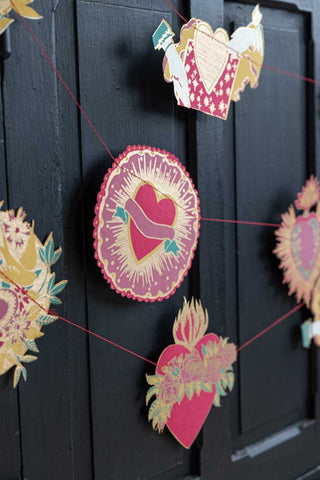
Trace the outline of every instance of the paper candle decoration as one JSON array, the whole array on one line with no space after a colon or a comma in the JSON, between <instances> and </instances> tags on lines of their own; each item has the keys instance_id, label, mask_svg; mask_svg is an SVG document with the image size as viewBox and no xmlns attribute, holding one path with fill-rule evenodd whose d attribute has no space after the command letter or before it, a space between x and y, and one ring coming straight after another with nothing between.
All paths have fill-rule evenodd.
<instances>
[{"instance_id":1,"label":"paper candle decoration","mask_svg":"<svg viewBox=\"0 0 320 480\"><path fill-rule=\"evenodd\" d=\"M4 33L4 32L15 19L8 17L8 15L12 9L16 10L18 14L25 18L30 19L40 19L44 17L40 16L34 9L28 6L34 0L14 0L14 8L10 0L1 0L0 5L0 34Z\"/></svg>"},{"instance_id":2,"label":"paper candle decoration","mask_svg":"<svg viewBox=\"0 0 320 480\"><path fill-rule=\"evenodd\" d=\"M142 301L159 301L172 295L181 283L191 265L199 233L199 200L189 175L174 155L163 150L142 146L129 147L117 158L105 177L99 194L95 211L96 215L94 222L94 238L95 256L105 278L116 291L124 296Z\"/></svg>"},{"instance_id":3,"label":"paper candle decoration","mask_svg":"<svg viewBox=\"0 0 320 480\"><path fill-rule=\"evenodd\" d=\"M50 303L57 304L61 303L57 296L64 288L68 281L55 282L55 274L51 272L51 266L56 263L61 254L61 248L55 250L51 233L43 245L34 233L34 221L31 225L25 221L25 213L21 207L16 214L13 210L5 211L0 211L0 375L8 371L11 367L15 366L13 385L16 387L22 374L26 381L27 372L24 364L29 363L37 359L34 355L27 354L27 351L39 352L35 340L44 335L41 330L43 325L47 325L55 321L56 317L46 314L50 307Z\"/></svg>"},{"instance_id":4,"label":"paper candle decoration","mask_svg":"<svg viewBox=\"0 0 320 480\"><path fill-rule=\"evenodd\" d=\"M165 54L163 65L164 79L168 82L173 82L174 90L178 105L192 108L213 116L226 120L228 115L231 100L236 101L240 100L240 93L245 90L246 86L249 82L252 89L257 87L264 56L264 45L263 28L261 24L262 17L258 4L252 12L252 21L245 27L238 28L229 39L228 33L222 28L218 28L214 33L209 23L193 18L181 28L180 41L176 45L173 41L174 33L167 22L163 20L153 35L153 43L156 50L164 49Z\"/></svg>"},{"instance_id":5,"label":"paper candle decoration","mask_svg":"<svg viewBox=\"0 0 320 480\"><path fill-rule=\"evenodd\" d=\"M313 337L315 342L320 345L320 282L319 278L320 272L320 191L318 179L312 175L295 200L295 206L297 210L301 210L303 214L297 215L293 205L289 207L288 212L282 215L282 220L280 228L275 232L277 237L277 245L274 251L280 260L280 266L284 271L284 283L289 283L289 295L295 293L298 302L304 301L307 307L311 307L312 312L314 316L314 324L309 320L302 325L302 331L303 345L308 348Z\"/></svg>"},{"instance_id":6,"label":"paper candle decoration","mask_svg":"<svg viewBox=\"0 0 320 480\"><path fill-rule=\"evenodd\" d=\"M162 353L157 363L155 376L146 375L147 381L150 386L146 398L147 405L153 399L149 409L148 417L154 429L161 433L166 425L177 441L186 448L190 447L196 438L212 406L220 406L220 397L225 396L227 389L232 390L234 383L234 376L232 365L236 360L237 354L235 345L228 343L228 338L224 339L212 333L205 334L208 327L208 313L203 311L201 304L193 299L189 303L185 300L182 310L178 314L173 327L173 335L175 344L167 347Z\"/></svg>"}]
</instances>

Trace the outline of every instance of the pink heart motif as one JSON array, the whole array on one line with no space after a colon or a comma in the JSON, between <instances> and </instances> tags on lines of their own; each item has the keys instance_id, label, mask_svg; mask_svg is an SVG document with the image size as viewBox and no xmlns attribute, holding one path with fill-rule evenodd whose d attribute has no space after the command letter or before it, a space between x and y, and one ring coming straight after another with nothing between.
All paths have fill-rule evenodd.
<instances>
[{"instance_id":1,"label":"pink heart motif","mask_svg":"<svg viewBox=\"0 0 320 480\"><path fill-rule=\"evenodd\" d=\"M291 248L294 261L298 270L305 281L308 281L313 273L318 273L313 271L317 267L320 250L319 225L317 217L315 213L311 213L308 217L301 216L297 217L295 226L292 233L291 242Z\"/></svg>"},{"instance_id":2,"label":"pink heart motif","mask_svg":"<svg viewBox=\"0 0 320 480\"><path fill-rule=\"evenodd\" d=\"M157 199L156 193L153 187L148 184L144 184L138 189L134 198L136 202L142 209L148 219L157 224L172 226L174 223L176 212L174 202L168 198ZM140 261L144 259L156 249L161 244L166 240L163 240L148 238L138 229L134 222L130 218L130 238L133 250L137 260Z\"/></svg>"},{"instance_id":3,"label":"pink heart motif","mask_svg":"<svg viewBox=\"0 0 320 480\"><path fill-rule=\"evenodd\" d=\"M7 313L9 308L8 303L4 300L0 298L0 323L2 319L3 320Z\"/></svg>"},{"instance_id":4,"label":"pink heart motif","mask_svg":"<svg viewBox=\"0 0 320 480\"><path fill-rule=\"evenodd\" d=\"M186 395L182 400L180 404L176 403L172 407L171 412L166 425L176 439L186 448L190 448L200 431L211 409L216 392L216 386L212 385L212 392L206 392L202 391L199 395L194 395L190 401ZM163 367L167 366L173 358L178 358L181 354L185 355L190 354L190 350L182 345L169 345L162 353L158 361L156 372L158 374L163 375ZM204 346L209 342L214 342L219 343L219 338L213 333L206 334L196 345L195 348L199 353L202 360L203 359L202 350L202 346Z\"/></svg>"}]
</instances>

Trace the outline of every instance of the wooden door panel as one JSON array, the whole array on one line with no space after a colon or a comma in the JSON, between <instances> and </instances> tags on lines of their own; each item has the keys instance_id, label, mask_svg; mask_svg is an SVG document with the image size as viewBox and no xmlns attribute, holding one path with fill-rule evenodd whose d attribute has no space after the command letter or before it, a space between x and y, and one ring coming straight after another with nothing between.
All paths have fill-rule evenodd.
<instances>
[{"instance_id":1,"label":"wooden door panel","mask_svg":"<svg viewBox=\"0 0 320 480\"><path fill-rule=\"evenodd\" d=\"M0 478L66 479L181 479L191 474L202 480L271 480L294 480L310 470L310 478L317 478L318 451L320 444L318 386L319 359L315 348L308 353L301 348L299 327L307 312L292 316L240 354L236 369L236 389L223 400L221 409L213 408L192 450L184 451L167 431L159 436L147 421L145 373L153 373L154 367L126 353L59 322L48 328L40 342L40 360L31 365L28 383L19 387L19 395L11 390L11 375L1 377L0 402ZM176 106L172 85L164 82L162 74L163 54L154 51L151 36L163 17L170 23L178 39L182 21L162 0L116 0L84 1L39 2L45 19L29 24L66 79L114 155L121 153L127 145L140 143L170 150L186 165L198 187L203 217L278 222L311 171L315 170L320 142L318 90L296 79L263 69L258 90L246 89L239 104L232 107L227 122ZM112 292L100 273L93 256L92 225L97 194L103 178L112 161L60 85L19 21L12 28L12 55L6 65L3 84L4 128L0 150L0 195L12 209L23 205L31 218L36 218L36 231L42 239L53 229L55 241L64 247L64 258L57 266L57 276L70 279L61 312L70 319L155 361L165 346L172 342L172 322L185 296L200 295L210 317L210 329L241 344L295 305L295 298L288 298L273 250L275 242L273 229L202 222L199 246L192 270L174 296L158 304L139 304ZM266 36L266 64L320 79L319 33L320 7L310 0L267 1L262 6ZM248 22L255 1L179 0L172 3L187 18L193 16L209 21L214 29L224 24L229 31Z\"/></svg>"}]
</instances>

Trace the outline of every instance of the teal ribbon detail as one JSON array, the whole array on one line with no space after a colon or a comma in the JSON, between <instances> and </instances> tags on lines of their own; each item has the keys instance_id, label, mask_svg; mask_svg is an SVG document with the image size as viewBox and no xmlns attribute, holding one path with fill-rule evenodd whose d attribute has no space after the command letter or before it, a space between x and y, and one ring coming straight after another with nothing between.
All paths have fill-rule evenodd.
<instances>
[{"instance_id":1,"label":"teal ribbon detail","mask_svg":"<svg viewBox=\"0 0 320 480\"><path fill-rule=\"evenodd\" d=\"M178 255L178 251L180 250L175 241L176 240L170 241L168 238L165 242L165 250L168 254L168 252L174 252L172 253L176 256Z\"/></svg>"},{"instance_id":2,"label":"teal ribbon detail","mask_svg":"<svg viewBox=\"0 0 320 480\"><path fill-rule=\"evenodd\" d=\"M119 217L126 225L128 222L129 216L127 212L122 208L121 207L117 207L116 211L114 215L114 217Z\"/></svg>"},{"instance_id":3,"label":"teal ribbon detail","mask_svg":"<svg viewBox=\"0 0 320 480\"><path fill-rule=\"evenodd\" d=\"M168 238L165 242L164 247L165 245L165 250L167 253L172 252L176 257L178 254L179 248L175 241L175 240L170 241ZM128 224L129 216L128 212L123 208L122 207L118 207L117 206L115 214L114 212L114 217L118 217L125 223L123 224Z\"/></svg>"},{"instance_id":4,"label":"teal ribbon detail","mask_svg":"<svg viewBox=\"0 0 320 480\"><path fill-rule=\"evenodd\" d=\"M311 337L309 333L309 329L311 325L312 321L310 319L306 321L301 325L302 343L304 348L309 348L311 343Z\"/></svg>"}]
</instances>

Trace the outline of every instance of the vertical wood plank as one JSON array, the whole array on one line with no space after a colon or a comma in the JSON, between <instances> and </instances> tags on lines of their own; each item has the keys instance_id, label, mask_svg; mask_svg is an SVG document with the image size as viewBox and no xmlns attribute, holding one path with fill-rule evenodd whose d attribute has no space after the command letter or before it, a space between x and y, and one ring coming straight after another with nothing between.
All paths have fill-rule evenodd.
<instances>
[{"instance_id":1,"label":"vertical wood plank","mask_svg":"<svg viewBox=\"0 0 320 480\"><path fill-rule=\"evenodd\" d=\"M13 390L12 385L12 375L8 374L0 376L0 467L1 477L11 480L18 478L21 472L20 453L20 433L19 419L18 396L17 390ZM4 201L3 209L8 208L9 203L9 193L7 187L7 168L5 128L3 121L4 116L3 105L3 87L2 83L5 73L5 66L2 62L1 67L0 106L0 201Z\"/></svg>"},{"instance_id":2,"label":"vertical wood plank","mask_svg":"<svg viewBox=\"0 0 320 480\"><path fill-rule=\"evenodd\" d=\"M172 85L168 85L163 81L161 64L163 57L153 50L152 34L164 16L177 32L177 19L170 14L159 11L159 2L152 3L152 9L78 1L79 70L81 102L114 155L121 153L128 144L143 144L163 148L176 154L184 164L185 158L184 135L185 119L174 105ZM95 475L97 479L157 478L161 479L182 477L189 472L189 464L184 451L167 431L162 435L153 431L147 420L147 409L144 404L146 391L145 373L154 373L153 367L93 338L90 342L90 360L91 370ZM160 303L144 304L124 298L112 291L97 267L92 246L92 223L97 194L104 175L112 162L84 120L82 126L82 151L84 170L88 276L88 303L89 325L92 330L155 361L163 349L172 342L172 326L174 318L189 288L187 279L173 297Z\"/></svg>"},{"instance_id":3,"label":"vertical wood plank","mask_svg":"<svg viewBox=\"0 0 320 480\"><path fill-rule=\"evenodd\" d=\"M84 286L83 253L82 237L83 225L81 206L81 174L78 139L78 114L65 92L57 82L57 78L43 58L38 48L18 20L12 27L12 52L4 87L7 136L8 172L11 206L16 208L22 205L28 213L28 219L35 218L36 232L42 241L53 230L55 243L63 247L64 255L55 268L59 279L70 278L70 284L62 298L64 305L60 311L75 321L85 325L86 305ZM45 335L38 343L40 352L38 361L29 366L28 383L20 386L23 472L24 477L34 479L53 478L66 479L74 478L86 480L92 477L91 461L90 405L88 375L87 337L58 320L53 326L44 329ZM30 27L55 63L58 62L72 88L76 90L76 71L73 20L73 3L65 0L60 2L39 2L36 9L44 15L43 21L30 22Z\"/></svg>"},{"instance_id":4,"label":"vertical wood plank","mask_svg":"<svg viewBox=\"0 0 320 480\"><path fill-rule=\"evenodd\" d=\"M199 113L196 115L196 146L198 187L201 204L202 217L224 218L224 162L223 139L224 123L219 119ZM225 228L223 224L210 222L202 222L198 252L200 269L200 295L204 306L208 309L210 322L209 329L220 335L226 335L225 300L225 283L224 234ZM205 480L215 478L228 478L228 470L230 443L227 406L229 398L225 398L220 409L213 407L205 423L203 430L201 456L201 477ZM202 0L201 2L191 1L191 17L202 19L210 23L214 30L223 24L223 2L219 0L212 1ZM217 442L217 431L219 438Z\"/></svg>"}]
</instances>

